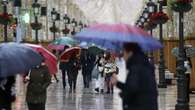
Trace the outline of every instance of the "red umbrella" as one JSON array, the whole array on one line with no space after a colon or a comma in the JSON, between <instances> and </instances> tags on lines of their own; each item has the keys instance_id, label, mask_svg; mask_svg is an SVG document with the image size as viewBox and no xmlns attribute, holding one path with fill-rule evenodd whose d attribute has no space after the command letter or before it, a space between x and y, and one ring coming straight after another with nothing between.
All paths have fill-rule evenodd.
<instances>
[{"instance_id":1,"label":"red umbrella","mask_svg":"<svg viewBox=\"0 0 195 110\"><path fill-rule=\"evenodd\" d=\"M79 47L74 47L66 49L61 55L60 58L62 60L66 60L70 59L71 56L75 55L80 54L80 52L81 48Z\"/></svg>"},{"instance_id":2,"label":"red umbrella","mask_svg":"<svg viewBox=\"0 0 195 110\"><path fill-rule=\"evenodd\" d=\"M57 72L57 58L50 52L42 46L41 45L29 44L24 44L30 47L39 53L41 53L45 59L45 62L49 69L50 74L56 74Z\"/></svg>"}]
</instances>

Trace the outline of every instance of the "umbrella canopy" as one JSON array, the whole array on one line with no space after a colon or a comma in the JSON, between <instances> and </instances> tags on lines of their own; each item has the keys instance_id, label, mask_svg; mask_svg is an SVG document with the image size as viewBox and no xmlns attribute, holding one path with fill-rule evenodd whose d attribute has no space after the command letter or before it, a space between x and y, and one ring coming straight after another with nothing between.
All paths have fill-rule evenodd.
<instances>
[{"instance_id":1,"label":"umbrella canopy","mask_svg":"<svg viewBox=\"0 0 195 110\"><path fill-rule=\"evenodd\" d=\"M70 37L61 37L57 39L53 41L53 42L48 45L48 48L56 50L63 50L64 48L64 46L70 46L68 47L76 46L78 43L76 40Z\"/></svg>"},{"instance_id":2,"label":"umbrella canopy","mask_svg":"<svg viewBox=\"0 0 195 110\"><path fill-rule=\"evenodd\" d=\"M189 57L194 57L195 55L195 47L185 47L186 56ZM176 47L172 49L171 52L174 56L178 58L179 56L179 49L180 48Z\"/></svg>"},{"instance_id":3,"label":"umbrella canopy","mask_svg":"<svg viewBox=\"0 0 195 110\"><path fill-rule=\"evenodd\" d=\"M66 49L61 55L60 58L62 60L66 60L70 59L71 56L75 55L80 54L81 48L79 47L74 47Z\"/></svg>"},{"instance_id":4,"label":"umbrella canopy","mask_svg":"<svg viewBox=\"0 0 195 110\"><path fill-rule=\"evenodd\" d=\"M4 43L0 44L0 57L1 61L0 66L0 77L5 77L14 75L18 73L23 73L27 72L32 68L38 65L40 65L43 59L41 55L30 48L25 46L25 45L14 43Z\"/></svg>"},{"instance_id":5,"label":"umbrella canopy","mask_svg":"<svg viewBox=\"0 0 195 110\"><path fill-rule=\"evenodd\" d=\"M159 41L154 38L149 34L141 29L137 27L132 26L125 24L94 24L96 25L92 25L87 28L83 29L82 31L77 34L76 34L75 38L81 40L81 41L92 42L98 45L101 45L102 47L111 48L114 50L117 48L121 47L123 43L138 43L144 51L150 51L161 48L163 47Z\"/></svg>"},{"instance_id":6,"label":"umbrella canopy","mask_svg":"<svg viewBox=\"0 0 195 110\"><path fill-rule=\"evenodd\" d=\"M56 74L57 72L57 58L50 52L46 49L40 45L30 44L25 44L25 45L30 47L39 53L42 54L45 59L45 62L48 67L50 74Z\"/></svg>"},{"instance_id":7,"label":"umbrella canopy","mask_svg":"<svg viewBox=\"0 0 195 110\"><path fill-rule=\"evenodd\" d=\"M92 54L96 55L100 54L104 52L104 50L96 46L91 46L88 48L88 52Z\"/></svg>"}]
</instances>

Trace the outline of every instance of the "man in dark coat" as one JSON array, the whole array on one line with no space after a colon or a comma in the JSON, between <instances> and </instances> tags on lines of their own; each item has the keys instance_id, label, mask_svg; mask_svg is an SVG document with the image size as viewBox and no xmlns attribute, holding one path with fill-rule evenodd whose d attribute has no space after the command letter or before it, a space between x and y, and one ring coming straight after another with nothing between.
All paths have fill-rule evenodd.
<instances>
[{"instance_id":1,"label":"man in dark coat","mask_svg":"<svg viewBox=\"0 0 195 110\"><path fill-rule=\"evenodd\" d=\"M63 87L65 90L66 86L66 75L68 67L68 61L62 61L61 59L59 66L60 69L62 73L62 81Z\"/></svg>"},{"instance_id":2,"label":"man in dark coat","mask_svg":"<svg viewBox=\"0 0 195 110\"><path fill-rule=\"evenodd\" d=\"M136 44L128 43L129 44L124 44L124 57L126 60L126 67L128 71L128 73L127 78L125 83L122 83L118 81L116 75L113 75L112 82L114 85L115 83L117 87L122 90L121 94L120 94L123 101L123 110L158 110L157 101L157 90L156 83L155 79L154 66L150 64L147 58L142 51L140 47Z\"/></svg>"},{"instance_id":3,"label":"man in dark coat","mask_svg":"<svg viewBox=\"0 0 195 110\"><path fill-rule=\"evenodd\" d=\"M11 104L14 100L15 102L16 97L15 96L15 91L12 91L15 89L13 89L15 82L15 78L14 76L10 76L6 78L0 78L0 110L11 110Z\"/></svg>"},{"instance_id":4,"label":"man in dark coat","mask_svg":"<svg viewBox=\"0 0 195 110\"><path fill-rule=\"evenodd\" d=\"M70 91L68 92L72 92L72 89L75 93L76 91L76 84L77 80L78 72L80 69L80 61L77 55L76 54L74 55L69 59L67 72L68 76L68 80L70 87Z\"/></svg>"},{"instance_id":5,"label":"man in dark coat","mask_svg":"<svg viewBox=\"0 0 195 110\"><path fill-rule=\"evenodd\" d=\"M87 54L87 50L85 49L84 48L81 52L80 61L82 69L82 73L83 77L84 88L89 88L90 74L89 76L90 72L88 71L90 71L88 65L89 67L88 63L89 65L88 61L89 62Z\"/></svg>"},{"instance_id":6,"label":"man in dark coat","mask_svg":"<svg viewBox=\"0 0 195 110\"><path fill-rule=\"evenodd\" d=\"M90 82L92 79L92 71L95 65L96 60L96 56L95 55L88 52L87 54L88 58L87 56L88 60L88 63L87 61L88 65L88 70L89 74L88 72L89 77L88 75Z\"/></svg>"}]
</instances>

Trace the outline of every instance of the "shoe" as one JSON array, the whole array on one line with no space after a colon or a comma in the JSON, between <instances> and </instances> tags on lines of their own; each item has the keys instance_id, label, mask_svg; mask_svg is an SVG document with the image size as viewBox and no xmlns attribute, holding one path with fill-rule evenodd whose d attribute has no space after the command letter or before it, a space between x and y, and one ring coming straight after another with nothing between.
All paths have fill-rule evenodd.
<instances>
[{"instance_id":1,"label":"shoe","mask_svg":"<svg viewBox=\"0 0 195 110\"><path fill-rule=\"evenodd\" d=\"M108 94L110 94L110 91L105 92Z\"/></svg>"},{"instance_id":2,"label":"shoe","mask_svg":"<svg viewBox=\"0 0 195 110\"><path fill-rule=\"evenodd\" d=\"M60 80L56 80L57 84L59 81Z\"/></svg>"},{"instance_id":3,"label":"shoe","mask_svg":"<svg viewBox=\"0 0 195 110\"><path fill-rule=\"evenodd\" d=\"M101 93L104 93L104 89L101 89Z\"/></svg>"},{"instance_id":4,"label":"shoe","mask_svg":"<svg viewBox=\"0 0 195 110\"><path fill-rule=\"evenodd\" d=\"M95 88L94 91L97 93L99 93L99 88Z\"/></svg>"}]
</instances>

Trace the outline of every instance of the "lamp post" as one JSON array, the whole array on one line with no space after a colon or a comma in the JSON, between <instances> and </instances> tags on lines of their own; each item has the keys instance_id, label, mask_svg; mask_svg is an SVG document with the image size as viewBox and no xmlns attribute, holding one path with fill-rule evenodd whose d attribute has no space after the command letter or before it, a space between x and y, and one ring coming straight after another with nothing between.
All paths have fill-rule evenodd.
<instances>
[{"instance_id":1,"label":"lamp post","mask_svg":"<svg viewBox=\"0 0 195 110\"><path fill-rule=\"evenodd\" d=\"M165 76L165 64L164 53L164 49L162 49L164 48L160 49L160 54L159 69L159 83L158 87L161 88L166 88L167 86ZM159 39L162 44L163 44L163 25L161 22L159 25ZM163 11L164 1L165 0L159 0L159 12L162 12Z\"/></svg>"},{"instance_id":2,"label":"lamp post","mask_svg":"<svg viewBox=\"0 0 195 110\"><path fill-rule=\"evenodd\" d=\"M3 0L2 2L3 6L3 14L7 14L7 7L8 1L7 0ZM8 42L7 33L7 24L5 24L4 27L4 42Z\"/></svg>"},{"instance_id":3,"label":"lamp post","mask_svg":"<svg viewBox=\"0 0 195 110\"><path fill-rule=\"evenodd\" d=\"M179 56L177 62L178 62L177 71L177 91L178 93L177 98L177 102L175 110L190 110L189 107L188 97L187 88L188 90L187 85L187 79L185 75L185 72L186 70L184 66L185 55L184 54L184 41L183 24L183 12L179 12Z\"/></svg>"},{"instance_id":4,"label":"lamp post","mask_svg":"<svg viewBox=\"0 0 195 110\"><path fill-rule=\"evenodd\" d=\"M72 30L71 35L75 35L76 33L77 22L74 17L71 22L73 28L73 32Z\"/></svg>"},{"instance_id":5,"label":"lamp post","mask_svg":"<svg viewBox=\"0 0 195 110\"><path fill-rule=\"evenodd\" d=\"M144 17L147 21L148 25L151 25L149 23L151 22L149 18L149 15L153 13L155 9L154 8L156 7L151 6L150 10L149 12L149 7L145 8L143 12L143 15ZM150 59L150 61L153 65L154 63L154 59L153 52L149 52L148 55L150 56L148 56ZM151 37L153 34L153 29L151 28L150 30L146 30L151 32L150 33Z\"/></svg>"},{"instance_id":6,"label":"lamp post","mask_svg":"<svg viewBox=\"0 0 195 110\"><path fill-rule=\"evenodd\" d=\"M52 28L53 26L53 29L57 29L56 28L55 22L57 19L57 13L54 7L51 12L51 16L53 24ZM55 30L53 32L53 39L54 41L56 39L55 32L56 34Z\"/></svg>"},{"instance_id":7,"label":"lamp post","mask_svg":"<svg viewBox=\"0 0 195 110\"><path fill-rule=\"evenodd\" d=\"M35 19L35 24L38 24L38 16L40 13L40 7L41 7L39 3L38 2L37 4L38 0L35 0L33 4L32 5L34 15ZM35 29L35 38L37 45L39 42L38 33L38 29Z\"/></svg>"},{"instance_id":8,"label":"lamp post","mask_svg":"<svg viewBox=\"0 0 195 110\"><path fill-rule=\"evenodd\" d=\"M70 33L68 32L70 31L67 26L69 23L70 25L70 19L66 13L65 16L63 18L65 26L63 34L64 32L65 36Z\"/></svg>"},{"instance_id":9,"label":"lamp post","mask_svg":"<svg viewBox=\"0 0 195 110\"><path fill-rule=\"evenodd\" d=\"M78 25L79 27L79 31L81 31L84 27L83 23L82 22L81 20Z\"/></svg>"},{"instance_id":10,"label":"lamp post","mask_svg":"<svg viewBox=\"0 0 195 110\"><path fill-rule=\"evenodd\" d=\"M185 3L190 7L185 7L187 8L186 11L183 7L183 9L174 10L174 11L179 12L179 54L177 60L178 64L177 65L177 70L176 68L177 72L177 103L175 107L175 110L190 110L189 103L189 93L188 88L189 90L188 86L189 86L187 82L188 82L189 78L188 80L185 73L186 72L186 68L184 66L184 62L186 58L184 45L184 12L190 11L192 7L191 5L192 1L188 1L188 3Z\"/></svg>"}]
</instances>

